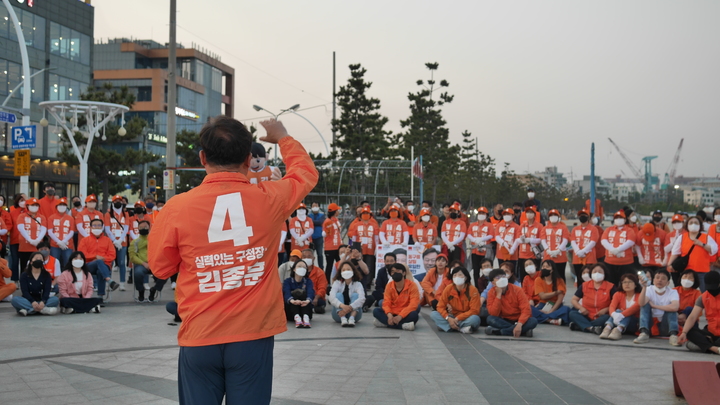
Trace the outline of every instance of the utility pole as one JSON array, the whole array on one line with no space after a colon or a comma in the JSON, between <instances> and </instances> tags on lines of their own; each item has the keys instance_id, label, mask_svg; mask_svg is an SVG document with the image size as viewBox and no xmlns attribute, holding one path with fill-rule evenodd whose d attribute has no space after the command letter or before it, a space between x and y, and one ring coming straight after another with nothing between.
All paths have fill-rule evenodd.
<instances>
[{"instance_id":1,"label":"utility pole","mask_svg":"<svg viewBox=\"0 0 720 405\"><path fill-rule=\"evenodd\" d=\"M171 178L170 183L174 185L174 181L176 161L176 113L175 115L177 93L176 82L176 0L170 0L170 23L169 46L168 69L168 89L167 112L167 127L166 164L166 168L170 173ZM165 190L166 201L176 194L174 188Z\"/></svg>"},{"instance_id":2,"label":"utility pole","mask_svg":"<svg viewBox=\"0 0 720 405\"><path fill-rule=\"evenodd\" d=\"M332 103L332 116L333 122L336 118L336 62L335 51L333 51L333 93L332 91L333 96ZM332 137L332 145L333 155L335 152L336 133L333 124Z\"/></svg>"}]
</instances>

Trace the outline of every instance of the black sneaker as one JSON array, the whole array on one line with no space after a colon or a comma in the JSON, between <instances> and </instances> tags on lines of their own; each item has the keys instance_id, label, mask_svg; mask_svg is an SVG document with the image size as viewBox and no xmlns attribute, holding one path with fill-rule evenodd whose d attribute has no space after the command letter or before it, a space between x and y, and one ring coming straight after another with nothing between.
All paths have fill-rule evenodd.
<instances>
[{"instance_id":1,"label":"black sneaker","mask_svg":"<svg viewBox=\"0 0 720 405\"><path fill-rule=\"evenodd\" d=\"M111 279L109 286L112 292L118 289L120 285L116 282L112 280Z\"/></svg>"},{"instance_id":2,"label":"black sneaker","mask_svg":"<svg viewBox=\"0 0 720 405\"><path fill-rule=\"evenodd\" d=\"M150 288L149 297L148 297L150 302L155 302L155 296L157 289L156 291L155 287L151 287L153 288Z\"/></svg>"},{"instance_id":3,"label":"black sneaker","mask_svg":"<svg viewBox=\"0 0 720 405\"><path fill-rule=\"evenodd\" d=\"M325 312L325 307L314 307L314 312L318 314L324 314Z\"/></svg>"},{"instance_id":4,"label":"black sneaker","mask_svg":"<svg viewBox=\"0 0 720 405\"><path fill-rule=\"evenodd\" d=\"M500 330L491 326L487 326L485 330L486 335L501 335Z\"/></svg>"},{"instance_id":5,"label":"black sneaker","mask_svg":"<svg viewBox=\"0 0 720 405\"><path fill-rule=\"evenodd\" d=\"M174 321L177 322L182 322L182 320L179 315L176 314L174 317Z\"/></svg>"},{"instance_id":6,"label":"black sneaker","mask_svg":"<svg viewBox=\"0 0 720 405\"><path fill-rule=\"evenodd\" d=\"M601 335L604 328L603 326L596 326L592 327L593 334L594 333L599 336L600 335Z\"/></svg>"},{"instance_id":7,"label":"black sneaker","mask_svg":"<svg viewBox=\"0 0 720 405\"><path fill-rule=\"evenodd\" d=\"M138 292L138 297L136 298L136 302L142 303L145 299L145 291L143 290Z\"/></svg>"},{"instance_id":8,"label":"black sneaker","mask_svg":"<svg viewBox=\"0 0 720 405\"><path fill-rule=\"evenodd\" d=\"M528 330L528 331L521 335L529 338L533 337L533 332L532 330Z\"/></svg>"},{"instance_id":9,"label":"black sneaker","mask_svg":"<svg viewBox=\"0 0 720 405\"><path fill-rule=\"evenodd\" d=\"M581 330L579 326L577 326L574 322L570 322L568 326L571 331L579 331Z\"/></svg>"}]
</instances>

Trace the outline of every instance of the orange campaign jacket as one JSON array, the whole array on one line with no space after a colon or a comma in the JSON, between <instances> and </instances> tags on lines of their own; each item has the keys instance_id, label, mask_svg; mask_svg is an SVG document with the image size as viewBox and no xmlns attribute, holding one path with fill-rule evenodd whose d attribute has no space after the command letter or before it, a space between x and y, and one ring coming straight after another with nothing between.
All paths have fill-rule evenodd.
<instances>
[{"instance_id":1,"label":"orange campaign jacket","mask_svg":"<svg viewBox=\"0 0 720 405\"><path fill-rule=\"evenodd\" d=\"M526 275L523 280L522 285L523 292L525 293L529 300L533 300L535 303L539 303L539 297L535 290L535 284L540 275L539 271L531 275Z\"/></svg>"},{"instance_id":2,"label":"orange campaign jacket","mask_svg":"<svg viewBox=\"0 0 720 405\"><path fill-rule=\"evenodd\" d=\"M630 316L638 316L640 309L638 302L640 294L636 292L633 298L634 302L630 308L627 307L627 294L623 291L618 291L613 295L612 300L609 307L609 314L615 313L617 309L620 309L623 316L627 317Z\"/></svg>"},{"instance_id":3,"label":"orange campaign jacket","mask_svg":"<svg viewBox=\"0 0 720 405\"><path fill-rule=\"evenodd\" d=\"M28 212L23 208L15 209L15 207L11 207L10 214L12 221L12 232L10 232L10 243L11 245L15 244L19 244L21 236L17 228L18 223L19 225L18 219L19 215Z\"/></svg>"},{"instance_id":4,"label":"orange campaign jacket","mask_svg":"<svg viewBox=\"0 0 720 405\"><path fill-rule=\"evenodd\" d=\"M496 226L496 235L499 236L512 248L516 239L520 236L521 229L519 225L512 221L509 224L504 221L500 221ZM498 244L497 255L498 259L503 260L518 260L518 252L517 250L511 254L508 249Z\"/></svg>"},{"instance_id":5,"label":"orange campaign jacket","mask_svg":"<svg viewBox=\"0 0 720 405\"><path fill-rule=\"evenodd\" d=\"M40 228L41 226L47 228L48 226L47 219L41 214L38 211L33 218L29 212L24 212L18 216L18 226L22 226L28 234L31 239L35 239L39 236ZM19 237L19 252L33 252L37 251L37 248L31 244L21 235Z\"/></svg>"},{"instance_id":6,"label":"orange campaign jacket","mask_svg":"<svg viewBox=\"0 0 720 405\"><path fill-rule=\"evenodd\" d=\"M316 266L312 266L312 268L308 274L308 278L312 281L316 297L317 296L324 300L328 292L327 290L328 282L324 272L322 269Z\"/></svg>"},{"instance_id":7,"label":"orange campaign jacket","mask_svg":"<svg viewBox=\"0 0 720 405\"><path fill-rule=\"evenodd\" d=\"M621 229L614 225L605 230L602 236L602 240L607 240L612 246L617 248L623 244L628 240L636 241L636 233L629 227L624 225ZM606 252L605 261L607 264L616 265L622 265L631 264L635 261L631 252L632 248L622 252L620 257L615 256L609 251Z\"/></svg>"},{"instance_id":8,"label":"orange campaign jacket","mask_svg":"<svg viewBox=\"0 0 720 405\"><path fill-rule=\"evenodd\" d=\"M480 238L484 237L489 236L495 237L495 226L491 222L483 221L476 221L470 225L469 230L469 234L475 238ZM486 251L479 248L475 249L470 253L481 256L485 256ZM492 238L485 243L487 244L492 243Z\"/></svg>"},{"instance_id":9,"label":"orange campaign jacket","mask_svg":"<svg viewBox=\"0 0 720 405\"><path fill-rule=\"evenodd\" d=\"M600 259L605 257L606 255L606 251L604 246L602 246L601 240L602 236L604 233L604 229L599 225L595 225L595 226L598 231L598 235L599 237L596 244L595 248L594 248L596 259Z\"/></svg>"},{"instance_id":10,"label":"orange campaign jacket","mask_svg":"<svg viewBox=\"0 0 720 405\"><path fill-rule=\"evenodd\" d=\"M527 222L523 222L520 226L520 232L519 236L524 236L528 239L539 239L543 228L543 226L537 219L534 220L532 225ZM521 243L518 247L517 251L519 259L535 259L536 257L534 252L532 251L530 243ZM536 215L536 219L540 217Z\"/></svg>"},{"instance_id":11,"label":"orange campaign jacket","mask_svg":"<svg viewBox=\"0 0 720 405\"><path fill-rule=\"evenodd\" d=\"M118 215L113 210L113 208L110 208L110 212L106 213L104 221L105 226L109 226L112 234L117 238L123 231L123 227L127 226L129 228L130 224L130 220L128 215L125 211ZM123 236L122 240L122 246L127 246L127 238Z\"/></svg>"},{"instance_id":12,"label":"orange campaign jacket","mask_svg":"<svg viewBox=\"0 0 720 405\"><path fill-rule=\"evenodd\" d=\"M548 245L548 249L544 253L543 260L552 260L557 264L562 264L567 262L567 256L566 252L561 252L559 256L552 258L548 253L549 250L559 250L563 239L570 240L568 228L564 223L560 222L553 224L548 222L548 224L543 229L541 233L541 239L544 239Z\"/></svg>"},{"instance_id":13,"label":"orange campaign jacket","mask_svg":"<svg viewBox=\"0 0 720 405\"><path fill-rule=\"evenodd\" d=\"M351 237L355 241L359 241L362 246L362 255L375 255L375 239L379 233L379 227L376 221L371 218L370 220L366 221L361 220L353 224L348 231L348 237Z\"/></svg>"},{"instance_id":14,"label":"orange campaign jacket","mask_svg":"<svg viewBox=\"0 0 720 405\"><path fill-rule=\"evenodd\" d=\"M442 228L442 232L447 233L449 241L454 241L459 237L462 232L466 234L467 228L466 223L460 218L454 220L449 218L444 221ZM463 241L462 240L455 246L461 246Z\"/></svg>"},{"instance_id":15,"label":"orange campaign jacket","mask_svg":"<svg viewBox=\"0 0 720 405\"><path fill-rule=\"evenodd\" d=\"M168 200L148 237L148 255L150 267L154 275L162 279L178 274L176 292L179 316L183 319L178 335L179 346L203 346L261 339L281 333L287 329L281 286L277 269L278 250L283 223L318 182L318 173L312 160L299 142L289 136L279 140L280 150L287 167L286 175L280 180L252 185L244 174L233 172L219 172L206 175L201 185Z\"/></svg>"},{"instance_id":16,"label":"orange campaign jacket","mask_svg":"<svg viewBox=\"0 0 720 405\"><path fill-rule=\"evenodd\" d=\"M7 244L9 237L11 238L14 230L16 234L18 231L13 229L13 218L11 214L6 210L0 206L0 219L3 223L3 228L8 230L8 233L0 238L4 242Z\"/></svg>"},{"instance_id":17,"label":"orange campaign jacket","mask_svg":"<svg viewBox=\"0 0 720 405\"><path fill-rule=\"evenodd\" d=\"M404 241L404 232L408 232L407 224L403 221L399 219L386 219L381 225L380 232L385 234L386 241L392 245L397 244L402 244Z\"/></svg>"},{"instance_id":18,"label":"orange campaign jacket","mask_svg":"<svg viewBox=\"0 0 720 405\"><path fill-rule=\"evenodd\" d=\"M457 321L462 321L473 315L478 315L480 312L480 295L476 287L472 285L459 291L453 283L446 287L440 295L438 300L437 310L443 318L449 316L448 305L452 307L451 313Z\"/></svg>"},{"instance_id":19,"label":"orange campaign jacket","mask_svg":"<svg viewBox=\"0 0 720 405\"><path fill-rule=\"evenodd\" d=\"M398 293L394 280L389 281L384 292L384 299L382 307L383 311L387 314L399 315L403 318L407 317L412 312L417 310L420 303L420 297L418 289L414 282L411 280L405 279L403 289Z\"/></svg>"},{"instance_id":20,"label":"orange campaign jacket","mask_svg":"<svg viewBox=\"0 0 720 405\"><path fill-rule=\"evenodd\" d=\"M599 311L605 308L609 308L612 298L612 292L614 285L607 281L603 281L599 289L595 289L593 279L582 284L581 288L583 293L582 304L583 307L588 310L588 317L592 320L596 319Z\"/></svg>"},{"instance_id":21,"label":"orange campaign jacket","mask_svg":"<svg viewBox=\"0 0 720 405\"><path fill-rule=\"evenodd\" d=\"M421 283L424 293L425 302L429 305L431 301L436 300L448 285L453 285L452 279L449 276L449 268L446 268L442 281L439 286L435 289L439 276L437 273L437 267L433 267L426 273Z\"/></svg>"},{"instance_id":22,"label":"orange campaign jacket","mask_svg":"<svg viewBox=\"0 0 720 405\"><path fill-rule=\"evenodd\" d=\"M56 205L58 198L55 196L51 197L46 195L42 198L38 198L38 202L40 206L38 213L48 218L54 214L57 213L56 209Z\"/></svg>"},{"instance_id":23,"label":"orange campaign jacket","mask_svg":"<svg viewBox=\"0 0 720 405\"><path fill-rule=\"evenodd\" d=\"M580 258L577 254L573 254L573 264L592 264L597 263L596 248L600 243L600 236L595 226L591 224L584 225L578 225L574 227L570 235L570 241L574 241L580 249L584 249L589 243L593 241L596 243L594 248L584 257Z\"/></svg>"},{"instance_id":24,"label":"orange campaign jacket","mask_svg":"<svg viewBox=\"0 0 720 405\"><path fill-rule=\"evenodd\" d=\"M701 296L705 312L706 318L708 323L707 327L709 332L716 336L720 336L720 295L716 296L712 296L710 293L706 291Z\"/></svg>"},{"instance_id":25,"label":"orange campaign jacket","mask_svg":"<svg viewBox=\"0 0 720 405\"><path fill-rule=\"evenodd\" d=\"M701 295L701 290L693 288L685 289L682 285L674 288L678 292L680 300L679 301L679 308L678 312L683 312L686 308L690 307L690 308L694 307L697 300Z\"/></svg>"},{"instance_id":26,"label":"orange campaign jacket","mask_svg":"<svg viewBox=\"0 0 720 405\"><path fill-rule=\"evenodd\" d=\"M413 232L412 236L415 243L419 243L425 245L432 245L436 242L437 236L437 226L430 221L426 225L422 222L416 222L413 228Z\"/></svg>"},{"instance_id":27,"label":"orange campaign jacket","mask_svg":"<svg viewBox=\"0 0 720 405\"><path fill-rule=\"evenodd\" d=\"M644 261L644 266L647 267L651 266L654 267L661 266L665 256L664 243L666 235L664 231L656 227L655 230L655 235L652 241L645 240L642 233L637 234L636 245L640 250Z\"/></svg>"},{"instance_id":28,"label":"orange campaign jacket","mask_svg":"<svg viewBox=\"0 0 720 405\"><path fill-rule=\"evenodd\" d=\"M528 298L523 291L521 287L516 286L513 284L509 284L506 291L503 295L501 299L497 298L497 287L493 287L488 294L487 307L489 315L494 316L513 321L516 321L525 324L532 314Z\"/></svg>"},{"instance_id":29,"label":"orange campaign jacket","mask_svg":"<svg viewBox=\"0 0 720 405\"><path fill-rule=\"evenodd\" d=\"M309 229L315 229L311 217L306 217L305 221L302 221L296 217L290 218L290 222L289 229L293 230L300 236L304 235ZM312 243L312 236L308 237L310 238L304 240L304 244L301 245L296 242L295 238L291 238L291 250L301 250L309 248L309 244Z\"/></svg>"},{"instance_id":30,"label":"orange campaign jacket","mask_svg":"<svg viewBox=\"0 0 720 405\"><path fill-rule=\"evenodd\" d=\"M323 229L326 234L324 241L324 250L328 251L333 250L338 250L340 245L342 244L341 231L341 227L339 221L336 217L332 217L325 220L323 224Z\"/></svg>"},{"instance_id":31,"label":"orange campaign jacket","mask_svg":"<svg viewBox=\"0 0 720 405\"><path fill-rule=\"evenodd\" d=\"M537 296L537 299L534 298L536 303L546 303L549 301L540 299L539 294L542 293L550 293L554 292L552 284L548 284L545 280L538 276L533 283L534 287L533 293ZM556 290L565 293L567 292L565 281L561 278L558 278L556 284Z\"/></svg>"},{"instance_id":32,"label":"orange campaign jacket","mask_svg":"<svg viewBox=\"0 0 720 405\"><path fill-rule=\"evenodd\" d=\"M95 260L98 256L102 256L104 260L102 261L112 269L112 263L116 256L116 250L111 240L103 233L99 238L94 235L82 239L79 243L78 250L83 252L88 262Z\"/></svg>"},{"instance_id":33,"label":"orange campaign jacket","mask_svg":"<svg viewBox=\"0 0 720 405\"><path fill-rule=\"evenodd\" d=\"M57 212L49 218L49 227L56 237L61 240L64 240L70 232L76 232L75 221L72 216L66 213L62 214ZM73 238L70 238L67 245L68 249L74 250L74 243ZM57 243L51 238L49 238L51 247L58 247Z\"/></svg>"},{"instance_id":34,"label":"orange campaign jacket","mask_svg":"<svg viewBox=\"0 0 720 405\"><path fill-rule=\"evenodd\" d=\"M82 227L88 235L93 236L90 229L91 224L90 224L92 220L97 219L103 220L104 225L109 225L104 222L105 218L104 214L97 210L93 210L92 212L86 208L85 208L76 215L76 225L82 224ZM83 238L84 240L84 236L78 232L78 246Z\"/></svg>"}]
</instances>

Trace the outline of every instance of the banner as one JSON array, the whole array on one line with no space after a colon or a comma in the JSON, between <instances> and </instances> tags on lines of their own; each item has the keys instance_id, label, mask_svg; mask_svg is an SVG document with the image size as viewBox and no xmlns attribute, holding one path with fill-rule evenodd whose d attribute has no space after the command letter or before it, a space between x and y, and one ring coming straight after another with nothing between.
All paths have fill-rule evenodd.
<instances>
[{"instance_id":1,"label":"banner","mask_svg":"<svg viewBox=\"0 0 720 405\"><path fill-rule=\"evenodd\" d=\"M395 253L397 258L397 262L406 265L414 277L425 273L431 268L435 266L435 260L441 249L438 244L426 250L424 246L412 245L390 245L387 249L383 245L379 245L376 250L376 273L385 266L384 261L385 254L389 252Z\"/></svg>"}]
</instances>

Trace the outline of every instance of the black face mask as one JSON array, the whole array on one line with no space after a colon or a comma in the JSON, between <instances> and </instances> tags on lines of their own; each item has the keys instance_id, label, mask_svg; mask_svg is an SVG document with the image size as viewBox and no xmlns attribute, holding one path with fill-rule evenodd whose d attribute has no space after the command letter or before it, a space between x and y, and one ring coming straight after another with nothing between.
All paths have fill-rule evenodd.
<instances>
[{"instance_id":1,"label":"black face mask","mask_svg":"<svg viewBox=\"0 0 720 405\"><path fill-rule=\"evenodd\" d=\"M54 196L55 194L55 190L53 189L49 189L47 190L46 190L45 194L49 195L50 196Z\"/></svg>"},{"instance_id":2,"label":"black face mask","mask_svg":"<svg viewBox=\"0 0 720 405\"><path fill-rule=\"evenodd\" d=\"M515 214L519 214L521 211L521 209L517 208L515 209L513 209L513 210Z\"/></svg>"},{"instance_id":3,"label":"black face mask","mask_svg":"<svg viewBox=\"0 0 720 405\"><path fill-rule=\"evenodd\" d=\"M395 282L399 282L403 280L404 279L404 275L401 273L394 273L393 275L392 273L392 278Z\"/></svg>"},{"instance_id":4,"label":"black face mask","mask_svg":"<svg viewBox=\"0 0 720 405\"><path fill-rule=\"evenodd\" d=\"M122 208L123 204L120 202L114 202L113 205L114 208L118 209Z\"/></svg>"},{"instance_id":5,"label":"black face mask","mask_svg":"<svg viewBox=\"0 0 720 405\"><path fill-rule=\"evenodd\" d=\"M706 291L711 295L715 297L716 296L720 293L720 288L715 288L717 289L707 289Z\"/></svg>"},{"instance_id":6,"label":"black face mask","mask_svg":"<svg viewBox=\"0 0 720 405\"><path fill-rule=\"evenodd\" d=\"M30 264L35 268L42 268L44 263L43 260L35 260Z\"/></svg>"},{"instance_id":7,"label":"black face mask","mask_svg":"<svg viewBox=\"0 0 720 405\"><path fill-rule=\"evenodd\" d=\"M545 278L551 275L551 270L545 269L541 269L541 277Z\"/></svg>"},{"instance_id":8,"label":"black face mask","mask_svg":"<svg viewBox=\"0 0 720 405\"><path fill-rule=\"evenodd\" d=\"M450 218L453 219L457 219L459 215L457 214L459 213L450 213Z\"/></svg>"},{"instance_id":9,"label":"black face mask","mask_svg":"<svg viewBox=\"0 0 720 405\"><path fill-rule=\"evenodd\" d=\"M136 215L140 215L145 213L145 211L144 209L140 207L136 207L135 209L134 207L134 212Z\"/></svg>"},{"instance_id":10,"label":"black face mask","mask_svg":"<svg viewBox=\"0 0 720 405\"><path fill-rule=\"evenodd\" d=\"M653 221L655 222L659 222L658 223L662 221L662 217L653 217Z\"/></svg>"},{"instance_id":11,"label":"black face mask","mask_svg":"<svg viewBox=\"0 0 720 405\"><path fill-rule=\"evenodd\" d=\"M589 218L589 217L585 215L581 215L580 217L579 215L579 219L581 223L587 223Z\"/></svg>"},{"instance_id":12,"label":"black face mask","mask_svg":"<svg viewBox=\"0 0 720 405\"><path fill-rule=\"evenodd\" d=\"M75 201L74 203L73 201L73 206L76 207L80 207L82 205L80 201Z\"/></svg>"},{"instance_id":13,"label":"black face mask","mask_svg":"<svg viewBox=\"0 0 720 405\"><path fill-rule=\"evenodd\" d=\"M147 236L149 233L149 229L140 229L139 232L139 234L143 236Z\"/></svg>"}]
</instances>

